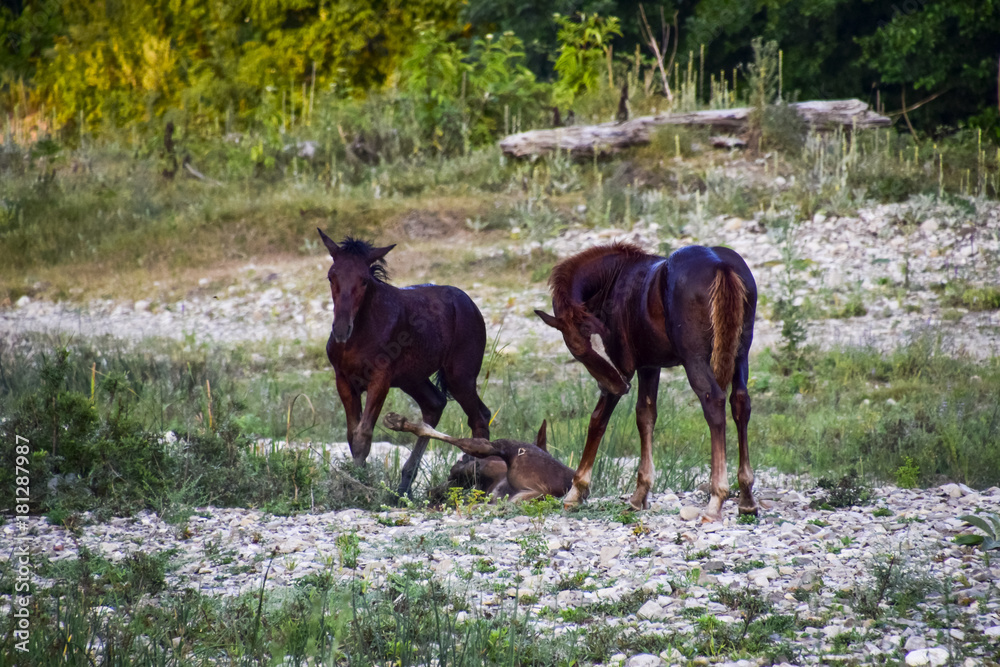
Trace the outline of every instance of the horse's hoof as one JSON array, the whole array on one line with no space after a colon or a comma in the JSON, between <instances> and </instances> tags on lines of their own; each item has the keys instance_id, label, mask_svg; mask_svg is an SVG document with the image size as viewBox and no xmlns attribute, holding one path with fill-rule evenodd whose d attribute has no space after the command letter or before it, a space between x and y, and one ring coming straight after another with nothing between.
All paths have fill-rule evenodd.
<instances>
[{"instance_id":1,"label":"horse's hoof","mask_svg":"<svg viewBox=\"0 0 1000 667\"><path fill-rule=\"evenodd\" d=\"M571 510L579 507L582 502L585 501L589 493L589 489L584 489L582 492L578 487L573 486L563 499L563 506L565 510Z\"/></svg>"},{"instance_id":2,"label":"horse's hoof","mask_svg":"<svg viewBox=\"0 0 1000 667\"><path fill-rule=\"evenodd\" d=\"M402 429L405 420L401 415L391 412L384 416L383 421L384 426L392 430L398 431Z\"/></svg>"},{"instance_id":3,"label":"horse's hoof","mask_svg":"<svg viewBox=\"0 0 1000 667\"><path fill-rule=\"evenodd\" d=\"M754 504L753 506L739 506L738 511L740 515L744 515L759 516L759 509L758 505Z\"/></svg>"},{"instance_id":4,"label":"horse's hoof","mask_svg":"<svg viewBox=\"0 0 1000 667\"><path fill-rule=\"evenodd\" d=\"M636 511L648 510L650 508L650 504L647 493L640 499L633 495L629 500L629 506Z\"/></svg>"}]
</instances>

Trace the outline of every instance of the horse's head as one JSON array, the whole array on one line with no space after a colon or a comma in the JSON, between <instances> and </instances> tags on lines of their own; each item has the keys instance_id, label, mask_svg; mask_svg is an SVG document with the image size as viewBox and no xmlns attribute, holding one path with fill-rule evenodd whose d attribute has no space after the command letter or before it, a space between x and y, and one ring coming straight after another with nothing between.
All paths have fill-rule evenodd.
<instances>
[{"instance_id":1,"label":"horse's head","mask_svg":"<svg viewBox=\"0 0 1000 667\"><path fill-rule=\"evenodd\" d=\"M569 322L566 317L550 315L540 310L535 310L536 314L548 325L560 331L568 348L573 356L582 363L597 381L602 390L615 395L625 395L630 389L630 384L609 358L604 348L603 340L609 333L606 327L599 319L588 312L580 323Z\"/></svg>"},{"instance_id":2,"label":"horse's head","mask_svg":"<svg viewBox=\"0 0 1000 667\"><path fill-rule=\"evenodd\" d=\"M334 307L334 319L332 327L333 340L340 344L346 342L352 334L356 317L364 302L366 293L373 282L383 282L385 278L384 257L395 245L378 248L372 247L369 243L348 237L339 245L318 229L319 233L333 260L328 275Z\"/></svg>"}]
</instances>

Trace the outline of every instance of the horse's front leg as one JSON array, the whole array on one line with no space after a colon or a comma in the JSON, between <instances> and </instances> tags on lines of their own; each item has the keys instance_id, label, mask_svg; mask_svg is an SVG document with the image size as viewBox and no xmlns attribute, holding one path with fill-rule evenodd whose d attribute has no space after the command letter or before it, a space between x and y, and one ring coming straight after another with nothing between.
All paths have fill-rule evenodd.
<instances>
[{"instance_id":1,"label":"horse's front leg","mask_svg":"<svg viewBox=\"0 0 1000 667\"><path fill-rule=\"evenodd\" d=\"M630 500L630 504L635 510L648 509L649 505L648 495L652 485L654 474L654 468L652 458L652 437L657 415L657 402L659 375L659 367L648 367L639 369L638 374L638 391L636 411L636 420L640 438L641 450L636 489Z\"/></svg>"},{"instance_id":2,"label":"horse's front leg","mask_svg":"<svg viewBox=\"0 0 1000 667\"><path fill-rule=\"evenodd\" d=\"M589 496L592 470L599 445L604 434L611 415L621 396L616 394L611 394L602 390L600 398L590 420L586 442L579 466L573 480L573 486L563 499L564 506L567 510L576 507Z\"/></svg>"},{"instance_id":3,"label":"horse's front leg","mask_svg":"<svg viewBox=\"0 0 1000 667\"><path fill-rule=\"evenodd\" d=\"M360 421L362 409L360 393L351 382L347 375L338 371L336 375L336 387L346 413L347 431L347 439L353 458L358 465L364 465L367 454L359 460L355 445L355 431Z\"/></svg>"},{"instance_id":4,"label":"horse's front leg","mask_svg":"<svg viewBox=\"0 0 1000 667\"><path fill-rule=\"evenodd\" d=\"M374 426L385 401L390 385L388 375L379 375L372 379L367 388L367 394L363 413L353 432L352 452L355 462L363 466L370 452Z\"/></svg>"}]
</instances>

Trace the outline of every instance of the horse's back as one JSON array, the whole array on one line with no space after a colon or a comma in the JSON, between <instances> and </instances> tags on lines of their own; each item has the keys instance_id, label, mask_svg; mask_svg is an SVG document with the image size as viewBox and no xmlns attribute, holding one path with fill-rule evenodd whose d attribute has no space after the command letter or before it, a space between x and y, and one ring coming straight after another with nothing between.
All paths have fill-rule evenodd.
<instances>
[{"instance_id":1,"label":"horse's back","mask_svg":"<svg viewBox=\"0 0 1000 667\"><path fill-rule=\"evenodd\" d=\"M480 360L484 352L486 340L485 322L480 311L469 295L457 287L448 285L422 284L399 289L400 301L404 315L405 326L413 331L418 343L414 351L421 355L435 356L444 359L458 353L467 354L478 353Z\"/></svg>"},{"instance_id":2,"label":"horse's back","mask_svg":"<svg viewBox=\"0 0 1000 667\"><path fill-rule=\"evenodd\" d=\"M671 254L667 261L668 289L686 290L693 294L706 295L720 268L727 268L734 272L743 282L747 289L748 295L756 299L756 285L752 274L744 259L736 251L724 246L710 247L694 245L681 248Z\"/></svg>"},{"instance_id":3,"label":"horse's back","mask_svg":"<svg viewBox=\"0 0 1000 667\"><path fill-rule=\"evenodd\" d=\"M746 261L735 251L726 247L687 246L672 253L668 259L665 299L671 336L683 357L697 350L707 353L711 348L711 338L703 334L712 328L712 301L713 287L720 270L729 271L741 280L745 293L741 349L748 348L752 337L757 298L756 283Z\"/></svg>"}]
</instances>

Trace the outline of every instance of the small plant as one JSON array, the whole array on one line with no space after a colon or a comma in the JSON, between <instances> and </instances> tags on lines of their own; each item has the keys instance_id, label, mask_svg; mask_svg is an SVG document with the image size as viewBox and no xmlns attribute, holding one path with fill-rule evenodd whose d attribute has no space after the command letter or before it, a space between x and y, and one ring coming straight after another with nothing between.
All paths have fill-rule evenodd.
<instances>
[{"instance_id":1,"label":"small plant","mask_svg":"<svg viewBox=\"0 0 1000 667\"><path fill-rule=\"evenodd\" d=\"M745 638L752 624L760 617L771 613L774 605L762 595L760 590L749 586L741 589L717 587L713 599L731 609L741 611L743 618L743 625L740 635L733 642L736 646L740 646Z\"/></svg>"},{"instance_id":2,"label":"small plant","mask_svg":"<svg viewBox=\"0 0 1000 667\"><path fill-rule=\"evenodd\" d=\"M523 502L521 506L527 516L531 517L534 524L539 525L544 522L545 516L559 512L562 508L562 503L560 499L548 495Z\"/></svg>"},{"instance_id":3,"label":"small plant","mask_svg":"<svg viewBox=\"0 0 1000 667\"><path fill-rule=\"evenodd\" d=\"M447 497L447 504L455 508L457 515L469 514L473 510L485 504L488 499L488 495L483 491L479 489L464 489L460 487L453 487L448 490Z\"/></svg>"},{"instance_id":4,"label":"small plant","mask_svg":"<svg viewBox=\"0 0 1000 667\"><path fill-rule=\"evenodd\" d=\"M353 530L349 533L343 533L337 536L335 542L340 556L342 568L355 569L358 564L358 558L360 554L360 539L356 531Z\"/></svg>"},{"instance_id":5,"label":"small plant","mask_svg":"<svg viewBox=\"0 0 1000 667\"><path fill-rule=\"evenodd\" d=\"M979 545L985 550L1000 549L1000 516L990 513L965 515L959 518L965 522L983 531L984 535L972 534L961 535L955 538L955 542L962 545L972 546Z\"/></svg>"},{"instance_id":6,"label":"small plant","mask_svg":"<svg viewBox=\"0 0 1000 667\"><path fill-rule=\"evenodd\" d=\"M870 563L867 581L859 581L855 589L850 594L854 609L863 616L876 620L883 614L883 603L904 609L922 600L930 582L914 567L910 566L901 554L889 554L873 558Z\"/></svg>"},{"instance_id":7,"label":"small plant","mask_svg":"<svg viewBox=\"0 0 1000 667\"><path fill-rule=\"evenodd\" d=\"M821 478L818 483L818 487L825 490L826 494L812 501L809 505L815 509L831 510L868 504L872 499L872 491L858 477L855 471L851 471L836 482L826 478Z\"/></svg>"},{"instance_id":8,"label":"small plant","mask_svg":"<svg viewBox=\"0 0 1000 667\"><path fill-rule=\"evenodd\" d=\"M497 566L493 562L493 561L487 558L479 558L475 563L473 567L474 571L482 574L486 574L494 572L497 570Z\"/></svg>"},{"instance_id":9,"label":"small plant","mask_svg":"<svg viewBox=\"0 0 1000 667\"><path fill-rule=\"evenodd\" d=\"M759 517L756 515L747 514L743 514L738 517L737 522L740 525L757 525L759 522Z\"/></svg>"},{"instance_id":10,"label":"small plant","mask_svg":"<svg viewBox=\"0 0 1000 667\"><path fill-rule=\"evenodd\" d=\"M556 582L555 587L556 591L571 590L576 590L581 588L590 574L590 570L579 570L568 576L563 576Z\"/></svg>"},{"instance_id":11,"label":"small plant","mask_svg":"<svg viewBox=\"0 0 1000 667\"><path fill-rule=\"evenodd\" d=\"M521 563L526 566L532 569L533 574L541 574L544 567L548 565L549 561L547 557L548 551L548 545L544 538L538 534L530 534L515 540L521 549Z\"/></svg>"},{"instance_id":12,"label":"small plant","mask_svg":"<svg viewBox=\"0 0 1000 667\"><path fill-rule=\"evenodd\" d=\"M910 456L903 456L903 463L895 472L897 486L901 488L917 488L920 471L919 466Z\"/></svg>"},{"instance_id":13,"label":"small plant","mask_svg":"<svg viewBox=\"0 0 1000 667\"><path fill-rule=\"evenodd\" d=\"M763 568L767 564L762 560L752 560L748 561L742 562L733 567L733 572L738 573L746 573L752 570Z\"/></svg>"},{"instance_id":14,"label":"small plant","mask_svg":"<svg viewBox=\"0 0 1000 667\"><path fill-rule=\"evenodd\" d=\"M886 507L879 507L873 511L873 516L878 517L888 517L893 516L893 511Z\"/></svg>"}]
</instances>

